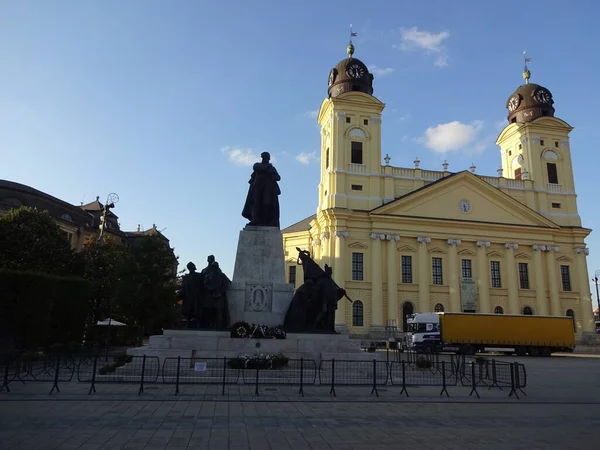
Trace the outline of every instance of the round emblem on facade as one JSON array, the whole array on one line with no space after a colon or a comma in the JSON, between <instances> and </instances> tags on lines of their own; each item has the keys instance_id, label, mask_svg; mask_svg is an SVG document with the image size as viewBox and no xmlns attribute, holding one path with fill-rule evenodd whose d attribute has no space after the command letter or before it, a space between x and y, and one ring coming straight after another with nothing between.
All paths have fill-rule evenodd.
<instances>
[{"instance_id":1,"label":"round emblem on facade","mask_svg":"<svg viewBox=\"0 0 600 450\"><path fill-rule=\"evenodd\" d=\"M459 211L461 211L463 213L469 213L471 210L471 205L469 201L464 199L460 201L458 205Z\"/></svg>"},{"instance_id":2,"label":"round emblem on facade","mask_svg":"<svg viewBox=\"0 0 600 450\"><path fill-rule=\"evenodd\" d=\"M267 297L267 293L266 288L259 286L254 286L250 294L249 306L252 311L259 312L264 311L266 307L268 302Z\"/></svg>"}]
</instances>

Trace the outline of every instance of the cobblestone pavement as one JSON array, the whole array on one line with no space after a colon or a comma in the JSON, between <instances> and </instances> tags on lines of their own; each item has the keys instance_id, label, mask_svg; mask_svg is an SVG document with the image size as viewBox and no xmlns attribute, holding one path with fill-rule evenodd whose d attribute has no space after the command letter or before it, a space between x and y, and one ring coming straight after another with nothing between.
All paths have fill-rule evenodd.
<instances>
[{"instance_id":1,"label":"cobblestone pavement","mask_svg":"<svg viewBox=\"0 0 600 450\"><path fill-rule=\"evenodd\" d=\"M337 397L330 396L328 387L307 386L305 398L298 396L298 388L260 386L260 396L255 398L253 386L228 387L223 397L219 386L183 386L180 395L174 396L174 386L146 385L144 393L138 395L139 385L98 385L96 393L88 396L89 383L65 383L60 385L61 392L48 395L52 383L10 383L11 392L0 392L0 449L48 449L52 448L113 449L173 448L206 449L363 449L367 450L411 448L428 449L597 449L600 426L600 394L596 384L600 378L600 358L552 358L516 359L526 364L528 376L527 396L508 397L508 390L479 388L481 399L469 395L469 387L450 387L450 398L439 397L439 388L411 388L409 398L400 395L400 388L387 386L379 389L380 396L371 395L369 386L337 389Z\"/></svg>"}]
</instances>

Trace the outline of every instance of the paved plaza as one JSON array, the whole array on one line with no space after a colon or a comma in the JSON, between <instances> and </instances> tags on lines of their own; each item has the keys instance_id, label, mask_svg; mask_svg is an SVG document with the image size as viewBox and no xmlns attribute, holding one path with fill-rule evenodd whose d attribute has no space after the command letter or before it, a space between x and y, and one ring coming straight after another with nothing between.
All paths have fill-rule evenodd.
<instances>
[{"instance_id":1,"label":"paved plaza","mask_svg":"<svg viewBox=\"0 0 600 450\"><path fill-rule=\"evenodd\" d=\"M501 358L526 364L528 377L525 396L508 398L508 390L479 388L480 399L469 395L470 388L461 386L449 388L450 398L440 397L438 388L411 388L409 398L400 395L400 388L387 386L379 388L379 397L370 394L370 387L338 388L336 397L330 396L327 387L308 386L303 397L299 396L297 387L260 387L260 396L255 396L253 387L228 387L224 397L219 387L184 386L176 397L172 385L147 385L140 396L137 385L98 385L97 392L87 396L88 384L71 382L60 385L61 392L48 395L52 383L10 383L11 392L0 392L0 449L69 449L145 449L174 448L203 449L394 449L407 448L430 449L594 449L599 447L600 413L600 357L555 357L549 358Z\"/></svg>"}]
</instances>

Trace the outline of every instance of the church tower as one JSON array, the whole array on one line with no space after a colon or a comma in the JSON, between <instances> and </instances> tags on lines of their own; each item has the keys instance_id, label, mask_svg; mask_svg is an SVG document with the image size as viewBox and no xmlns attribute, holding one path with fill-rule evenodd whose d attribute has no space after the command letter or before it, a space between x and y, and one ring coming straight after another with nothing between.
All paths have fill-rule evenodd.
<instances>
[{"instance_id":1,"label":"church tower","mask_svg":"<svg viewBox=\"0 0 600 450\"><path fill-rule=\"evenodd\" d=\"M559 225L581 227L582 223L577 208L573 169L570 150L569 133L574 129L569 124L555 116L554 101L552 94L547 88L530 82L531 73L525 64L523 75L526 82L510 95L506 103L509 124L501 133L496 143L500 147L502 162L502 176L510 180L531 180L536 193L534 209ZM526 58L526 63L531 59Z\"/></svg>"},{"instance_id":2,"label":"church tower","mask_svg":"<svg viewBox=\"0 0 600 450\"><path fill-rule=\"evenodd\" d=\"M381 186L378 177L370 177L371 174L381 175L381 114L385 105L373 96L373 76L363 62L353 57L354 47L351 40L347 48L348 56L330 70L328 84L328 98L322 102L318 116L318 122L321 128L321 165L317 214L321 211L333 208L356 209L369 210L380 205L380 201L375 199L382 197Z\"/></svg>"}]
</instances>

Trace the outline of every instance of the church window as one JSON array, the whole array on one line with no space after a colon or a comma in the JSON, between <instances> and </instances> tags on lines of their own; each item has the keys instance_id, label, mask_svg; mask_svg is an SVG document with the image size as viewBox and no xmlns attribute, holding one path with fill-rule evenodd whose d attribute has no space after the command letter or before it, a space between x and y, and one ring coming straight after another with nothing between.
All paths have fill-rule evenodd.
<instances>
[{"instance_id":1,"label":"church window","mask_svg":"<svg viewBox=\"0 0 600 450\"><path fill-rule=\"evenodd\" d=\"M544 146L544 140L542 139L540 139L540 145L543 146Z\"/></svg>"},{"instance_id":2,"label":"church window","mask_svg":"<svg viewBox=\"0 0 600 450\"><path fill-rule=\"evenodd\" d=\"M519 273L520 287L522 289L530 289L530 286L528 270L528 264L526 263L519 263L518 266Z\"/></svg>"},{"instance_id":3,"label":"church window","mask_svg":"<svg viewBox=\"0 0 600 450\"><path fill-rule=\"evenodd\" d=\"M461 263L462 267L462 278L472 279L472 263L470 259L462 259Z\"/></svg>"},{"instance_id":4,"label":"church window","mask_svg":"<svg viewBox=\"0 0 600 450\"><path fill-rule=\"evenodd\" d=\"M349 123L347 124L351 123L351 118L350 117L346 117L346 123Z\"/></svg>"},{"instance_id":5,"label":"church window","mask_svg":"<svg viewBox=\"0 0 600 450\"><path fill-rule=\"evenodd\" d=\"M557 167L555 163L547 163L548 183L553 184L558 184L558 180Z\"/></svg>"},{"instance_id":6,"label":"church window","mask_svg":"<svg viewBox=\"0 0 600 450\"><path fill-rule=\"evenodd\" d=\"M522 311L522 314L525 315L533 315L533 311L531 307L527 306L525 306Z\"/></svg>"},{"instance_id":7,"label":"church window","mask_svg":"<svg viewBox=\"0 0 600 450\"><path fill-rule=\"evenodd\" d=\"M514 179L517 180L521 180L522 178L522 169L520 168L518 168L514 170Z\"/></svg>"},{"instance_id":8,"label":"church window","mask_svg":"<svg viewBox=\"0 0 600 450\"><path fill-rule=\"evenodd\" d=\"M522 144L519 144L518 146L519 150L522 150Z\"/></svg>"},{"instance_id":9,"label":"church window","mask_svg":"<svg viewBox=\"0 0 600 450\"><path fill-rule=\"evenodd\" d=\"M62 213L59 217L60 219L68 221L73 222L72 216L70 214L66 213Z\"/></svg>"},{"instance_id":10,"label":"church window","mask_svg":"<svg viewBox=\"0 0 600 450\"><path fill-rule=\"evenodd\" d=\"M494 309L494 314L503 314L504 312L502 307L500 306L496 306Z\"/></svg>"},{"instance_id":11,"label":"church window","mask_svg":"<svg viewBox=\"0 0 600 450\"><path fill-rule=\"evenodd\" d=\"M364 277L363 276L363 253L353 252L352 255L352 280L357 281L363 281Z\"/></svg>"},{"instance_id":12,"label":"church window","mask_svg":"<svg viewBox=\"0 0 600 450\"><path fill-rule=\"evenodd\" d=\"M366 127L368 124L368 119L364 119L363 123Z\"/></svg>"},{"instance_id":13,"label":"church window","mask_svg":"<svg viewBox=\"0 0 600 450\"><path fill-rule=\"evenodd\" d=\"M512 155L512 151L510 149L508 152L509 157L510 156Z\"/></svg>"},{"instance_id":14,"label":"church window","mask_svg":"<svg viewBox=\"0 0 600 450\"><path fill-rule=\"evenodd\" d=\"M363 190L363 186L361 185L357 185L353 184L352 186L351 184L351 188L352 190L361 191Z\"/></svg>"},{"instance_id":15,"label":"church window","mask_svg":"<svg viewBox=\"0 0 600 450\"><path fill-rule=\"evenodd\" d=\"M353 141L352 143L351 141L351 163L356 164L363 164L363 146L362 142L357 142Z\"/></svg>"},{"instance_id":16,"label":"church window","mask_svg":"<svg viewBox=\"0 0 600 450\"><path fill-rule=\"evenodd\" d=\"M296 269L297 269L295 265L291 265L289 266L288 279L288 283L295 285L296 283Z\"/></svg>"},{"instance_id":17,"label":"church window","mask_svg":"<svg viewBox=\"0 0 600 450\"><path fill-rule=\"evenodd\" d=\"M355 326L360 326L360 327L364 326L364 312L363 303L359 300L357 300L353 302L352 309L352 325Z\"/></svg>"},{"instance_id":18,"label":"church window","mask_svg":"<svg viewBox=\"0 0 600 450\"><path fill-rule=\"evenodd\" d=\"M442 304L438 303L434 306L434 312L444 312L444 306Z\"/></svg>"},{"instance_id":19,"label":"church window","mask_svg":"<svg viewBox=\"0 0 600 450\"><path fill-rule=\"evenodd\" d=\"M433 280L432 280L434 285L443 285L442 259L442 258L437 257L433 257L432 260L432 276Z\"/></svg>"},{"instance_id":20,"label":"church window","mask_svg":"<svg viewBox=\"0 0 600 450\"><path fill-rule=\"evenodd\" d=\"M560 209L561 207L561 203L552 203L552 208L556 209Z\"/></svg>"},{"instance_id":21,"label":"church window","mask_svg":"<svg viewBox=\"0 0 600 450\"><path fill-rule=\"evenodd\" d=\"M408 284L412 284L413 281L412 276L412 257L404 254L401 258L402 281L402 283Z\"/></svg>"},{"instance_id":22,"label":"church window","mask_svg":"<svg viewBox=\"0 0 600 450\"><path fill-rule=\"evenodd\" d=\"M556 148L560 147L559 146L559 142L557 141L554 142Z\"/></svg>"},{"instance_id":23,"label":"church window","mask_svg":"<svg viewBox=\"0 0 600 450\"><path fill-rule=\"evenodd\" d=\"M500 261L491 261L490 263L491 275L491 287L494 288L501 288L501 287Z\"/></svg>"},{"instance_id":24,"label":"church window","mask_svg":"<svg viewBox=\"0 0 600 450\"><path fill-rule=\"evenodd\" d=\"M326 149L325 162L325 167L326 169L329 168L329 148Z\"/></svg>"},{"instance_id":25,"label":"church window","mask_svg":"<svg viewBox=\"0 0 600 450\"><path fill-rule=\"evenodd\" d=\"M570 267L567 265L561 265L560 268L561 277L562 283L562 287L563 291L571 291L572 289L571 285L570 272Z\"/></svg>"}]
</instances>

